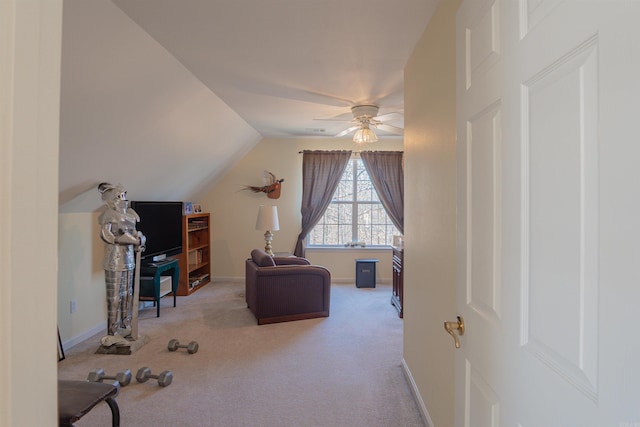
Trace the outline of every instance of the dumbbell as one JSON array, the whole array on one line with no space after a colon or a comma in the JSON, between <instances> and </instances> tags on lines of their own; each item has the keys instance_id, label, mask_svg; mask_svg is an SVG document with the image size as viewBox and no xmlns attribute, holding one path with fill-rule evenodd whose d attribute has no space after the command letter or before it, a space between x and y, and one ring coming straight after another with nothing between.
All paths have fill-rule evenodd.
<instances>
[{"instance_id":1,"label":"dumbbell","mask_svg":"<svg viewBox=\"0 0 640 427\"><path fill-rule=\"evenodd\" d=\"M172 371L164 371L157 375L152 375L150 368L146 367L142 367L137 371L136 378L137 382L143 383L151 379L157 379L159 386L165 387L171 384L173 377Z\"/></svg>"},{"instance_id":2,"label":"dumbbell","mask_svg":"<svg viewBox=\"0 0 640 427\"><path fill-rule=\"evenodd\" d=\"M131 370L127 369L123 371L119 371L115 376L107 376L102 368L100 368L90 372L87 378L88 381L93 382L100 382L105 379L114 380L118 381L122 386L127 386L130 382L132 377Z\"/></svg>"},{"instance_id":3,"label":"dumbbell","mask_svg":"<svg viewBox=\"0 0 640 427\"><path fill-rule=\"evenodd\" d=\"M174 339L171 339L168 344L168 350L171 351L175 351L179 348L187 348L187 350L189 354L193 354L197 352L199 347L198 343L195 341L190 342L188 345L181 345L178 340Z\"/></svg>"}]
</instances>

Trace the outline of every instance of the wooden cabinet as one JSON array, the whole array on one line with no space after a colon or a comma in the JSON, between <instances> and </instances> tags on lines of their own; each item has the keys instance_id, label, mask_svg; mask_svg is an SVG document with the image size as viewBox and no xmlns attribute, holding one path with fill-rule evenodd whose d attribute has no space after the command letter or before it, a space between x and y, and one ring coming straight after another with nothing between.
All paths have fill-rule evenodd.
<instances>
[{"instance_id":1,"label":"wooden cabinet","mask_svg":"<svg viewBox=\"0 0 640 427\"><path fill-rule=\"evenodd\" d=\"M393 262L392 260L393 268L393 291L391 299L391 304L396 307L401 318L403 317L403 248L393 247Z\"/></svg>"},{"instance_id":2,"label":"wooden cabinet","mask_svg":"<svg viewBox=\"0 0 640 427\"><path fill-rule=\"evenodd\" d=\"M179 284L177 294L181 296L189 295L211 281L210 256L210 213L198 213L198 214L183 215L183 242L182 253L179 258L180 276Z\"/></svg>"}]
</instances>

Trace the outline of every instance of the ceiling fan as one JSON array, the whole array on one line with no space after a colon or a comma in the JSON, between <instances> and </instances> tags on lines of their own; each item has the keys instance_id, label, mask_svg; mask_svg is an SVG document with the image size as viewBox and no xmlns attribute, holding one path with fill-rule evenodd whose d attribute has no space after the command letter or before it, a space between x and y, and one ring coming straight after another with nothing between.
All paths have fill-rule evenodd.
<instances>
[{"instance_id":1,"label":"ceiling fan","mask_svg":"<svg viewBox=\"0 0 640 427\"><path fill-rule=\"evenodd\" d=\"M355 124L335 135L335 137L341 137L355 131L353 140L357 143L365 143L374 142L379 139L372 128L382 130L386 132L398 135L403 135L403 129L383 122L396 118L400 113L395 112L378 116L379 106L371 104L364 104L362 105L356 105L351 108L353 116L353 120L329 119L316 119L319 120L345 121Z\"/></svg>"}]
</instances>

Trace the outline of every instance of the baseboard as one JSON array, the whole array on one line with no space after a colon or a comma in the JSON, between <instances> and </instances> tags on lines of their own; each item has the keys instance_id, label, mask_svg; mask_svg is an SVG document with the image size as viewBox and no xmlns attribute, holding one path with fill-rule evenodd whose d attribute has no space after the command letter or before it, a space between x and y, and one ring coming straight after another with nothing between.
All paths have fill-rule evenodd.
<instances>
[{"instance_id":1,"label":"baseboard","mask_svg":"<svg viewBox=\"0 0 640 427\"><path fill-rule=\"evenodd\" d=\"M414 380L410 370L406 363L405 359L402 357L402 369L405 376L409 384L412 393L417 403L422 416L428 427L434 427L433 423L419 391L417 385Z\"/></svg>"},{"instance_id":2,"label":"baseboard","mask_svg":"<svg viewBox=\"0 0 640 427\"><path fill-rule=\"evenodd\" d=\"M212 278L212 282L238 283L245 283L245 278L244 276L240 277L226 276L213 276Z\"/></svg>"},{"instance_id":3,"label":"baseboard","mask_svg":"<svg viewBox=\"0 0 640 427\"><path fill-rule=\"evenodd\" d=\"M331 282L335 284L355 284L355 278L353 277L341 278L336 278L332 277ZM376 280L376 284L383 285L389 285L393 282L392 281L391 279L385 279L377 278Z\"/></svg>"},{"instance_id":4,"label":"baseboard","mask_svg":"<svg viewBox=\"0 0 640 427\"><path fill-rule=\"evenodd\" d=\"M101 332L102 330L106 334L107 327L107 323L108 322L104 321L92 328L62 343L62 348L66 351L70 349L76 345Z\"/></svg>"},{"instance_id":5,"label":"baseboard","mask_svg":"<svg viewBox=\"0 0 640 427\"><path fill-rule=\"evenodd\" d=\"M214 276L212 281L215 282L238 283L245 283L245 277L221 276ZM331 282L335 284L355 284L355 277L339 278L335 278L331 277ZM377 277L376 284L385 285L389 285L392 283L392 279L386 278L382 279Z\"/></svg>"}]
</instances>

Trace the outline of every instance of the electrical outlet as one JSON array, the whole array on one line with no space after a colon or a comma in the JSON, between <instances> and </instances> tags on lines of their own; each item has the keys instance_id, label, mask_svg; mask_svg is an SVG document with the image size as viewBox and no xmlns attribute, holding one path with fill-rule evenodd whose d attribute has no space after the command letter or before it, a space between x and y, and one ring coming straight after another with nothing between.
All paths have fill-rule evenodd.
<instances>
[{"instance_id":1,"label":"electrical outlet","mask_svg":"<svg viewBox=\"0 0 640 427\"><path fill-rule=\"evenodd\" d=\"M77 301L75 300L71 300L70 303L70 313L75 313L77 308Z\"/></svg>"}]
</instances>

